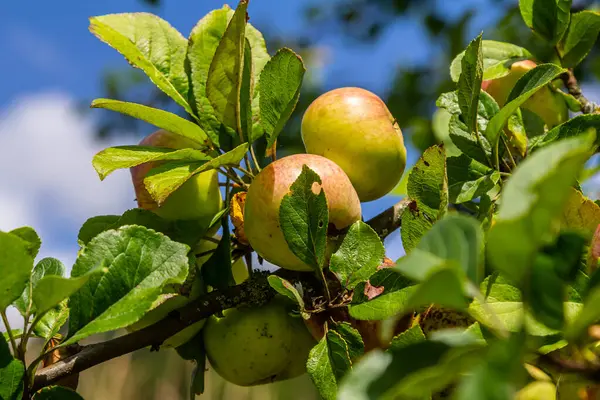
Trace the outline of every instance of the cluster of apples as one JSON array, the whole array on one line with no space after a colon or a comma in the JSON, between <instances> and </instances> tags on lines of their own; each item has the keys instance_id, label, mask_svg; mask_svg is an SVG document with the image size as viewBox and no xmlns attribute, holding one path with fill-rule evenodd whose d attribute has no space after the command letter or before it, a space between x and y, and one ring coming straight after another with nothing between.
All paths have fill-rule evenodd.
<instances>
[{"instance_id":1,"label":"cluster of apples","mask_svg":"<svg viewBox=\"0 0 600 400\"><path fill-rule=\"evenodd\" d=\"M300 271L312 271L311 267L294 255L287 245L279 221L279 208L283 198L306 165L320 176L328 207L331 231L339 232L361 219L361 202L373 201L390 192L399 182L406 166L406 151L401 130L385 104L378 96L364 89L350 87L333 90L322 95L311 104L304 115L301 128L302 137L307 153L288 156L271 163L255 176L248 190L244 210L244 231L249 244L264 259L282 268ZM303 374L309 351L322 334L309 331L301 319L290 315L290 305L285 298L278 296L261 308L242 307L225 311L222 317L213 316L206 321L201 321L169 339L166 345L176 347L191 339L204 327L203 338L210 365L225 379L237 385L248 386L292 378ZM156 164L148 163L131 169L139 207L152 210L165 219L195 219L204 224L223 208L216 170L196 174L176 191L159 207L144 188L143 178ZM523 106L541 117L549 128L567 120L567 105L546 87ZM529 60L514 63L508 76L491 81L484 81L482 86L502 107L515 83L528 70L535 67L535 63ZM138 329L163 318L170 312L199 296L200 292L193 289L189 296L173 296L166 299L131 329ZM145 138L140 144L177 149L194 146L186 138L159 130ZM239 284L248 277L244 261L238 260L233 266L235 280ZM198 245L197 253L215 246L213 242L203 240ZM201 267L208 257L198 258L197 267Z\"/></svg>"}]
</instances>

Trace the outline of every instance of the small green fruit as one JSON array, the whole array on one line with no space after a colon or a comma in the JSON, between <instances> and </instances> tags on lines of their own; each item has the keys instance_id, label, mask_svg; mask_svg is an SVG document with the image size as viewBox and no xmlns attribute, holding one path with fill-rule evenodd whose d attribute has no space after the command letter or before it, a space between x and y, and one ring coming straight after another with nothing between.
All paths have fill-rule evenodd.
<instances>
[{"instance_id":1,"label":"small green fruit","mask_svg":"<svg viewBox=\"0 0 600 400\"><path fill-rule=\"evenodd\" d=\"M160 162L146 163L130 168L138 205L141 208L147 209L168 220L198 220L201 226L207 226L215 215L223 208L223 204L216 170L207 171L193 176L168 197L160 207L157 204L148 192L144 185L143 180L151 169L158 166ZM145 146L163 147L173 149L178 149L190 147L197 147L195 143L182 136L171 133L160 129L145 138L139 144Z\"/></svg>"},{"instance_id":2,"label":"small green fruit","mask_svg":"<svg viewBox=\"0 0 600 400\"><path fill-rule=\"evenodd\" d=\"M290 187L302 172L303 165L307 165L320 176L327 201L329 212L329 223L334 225L336 229L342 230L361 218L360 200L348 177L340 167L332 161L320 156L309 154L298 154L282 158L268 165L254 179L247 193L244 209L244 228L246 236L254 250L267 261L283 268L302 271L310 271L314 269L296 257L289 248L280 227L279 216L279 207L284 196L290 191Z\"/></svg>"},{"instance_id":3,"label":"small green fruit","mask_svg":"<svg viewBox=\"0 0 600 400\"><path fill-rule=\"evenodd\" d=\"M548 87L544 87L531 96L523 105L522 107L538 115L544 122L549 129L568 120L568 108L566 103L560 95L555 93ZM492 80L487 80L482 82L482 89L484 90L494 98L500 107L504 106L511 91L519 79L528 71L536 67L536 63L530 60L524 60L513 63L510 68L510 72L506 76Z\"/></svg>"},{"instance_id":4,"label":"small green fruit","mask_svg":"<svg viewBox=\"0 0 600 400\"><path fill-rule=\"evenodd\" d=\"M323 156L337 163L349 177L356 190L361 201L365 202L377 199L390 192L400 180L406 165L406 151L401 130L384 102L376 94L360 88L348 87L330 91L317 98L309 107L303 117L301 128L302 136L307 152Z\"/></svg>"},{"instance_id":5,"label":"small green fruit","mask_svg":"<svg viewBox=\"0 0 600 400\"><path fill-rule=\"evenodd\" d=\"M301 318L295 318L289 315L288 310L289 303L284 299L277 297L266 305L258 308L242 308L226 310L222 318L211 316L204 330L204 342L209 362L218 374L228 381L240 386L251 386L289 379L299 376L306 372L305 367L309 351L316 343L303 324Z\"/></svg>"}]
</instances>

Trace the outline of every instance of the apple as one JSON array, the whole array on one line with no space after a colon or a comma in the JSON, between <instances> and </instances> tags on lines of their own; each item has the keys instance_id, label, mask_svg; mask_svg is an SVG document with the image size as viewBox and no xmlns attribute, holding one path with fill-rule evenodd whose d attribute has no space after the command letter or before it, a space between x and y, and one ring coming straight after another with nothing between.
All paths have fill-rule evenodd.
<instances>
[{"instance_id":1,"label":"apple","mask_svg":"<svg viewBox=\"0 0 600 400\"><path fill-rule=\"evenodd\" d=\"M558 94L553 92L549 87L544 87L531 96L522 106L524 108L538 115L544 122L549 129L568 120L568 108L566 103L562 97ZM491 80L486 80L482 82L482 89L492 96L496 101L500 107L504 106L511 91L519 79L528 71L536 67L536 62L529 60L524 60L513 63L510 67L509 73L503 77Z\"/></svg>"},{"instance_id":2,"label":"apple","mask_svg":"<svg viewBox=\"0 0 600 400\"><path fill-rule=\"evenodd\" d=\"M349 177L357 192L361 201L365 202L377 199L388 193L398 184L406 166L406 151L401 130L384 102L375 94L364 89L353 87L346 87L329 91L313 101L304 114L301 125L301 134L307 152L323 156L337 163Z\"/></svg>"},{"instance_id":3,"label":"apple","mask_svg":"<svg viewBox=\"0 0 600 400\"><path fill-rule=\"evenodd\" d=\"M156 203L144 186L143 180L151 169L158 166L161 162L149 162L137 166L130 169L136 195L138 206L152 211L161 217L170 220L198 220L202 226L208 226L214 216L223 208L223 204L218 179L218 174L216 170L210 170L193 176L169 196L160 207ZM179 149L198 146L194 142L182 136L174 134L164 130L159 130L144 138L139 144L143 146L149 146Z\"/></svg>"},{"instance_id":4,"label":"apple","mask_svg":"<svg viewBox=\"0 0 600 400\"><path fill-rule=\"evenodd\" d=\"M299 376L306 372L306 362L310 350L316 343L303 324L301 318L289 315L290 302L281 296L278 296L262 307L231 309L224 311L222 318L214 316L210 317L203 331L204 342L207 356L211 366L223 379L240 386L251 386L289 379Z\"/></svg>"},{"instance_id":5,"label":"apple","mask_svg":"<svg viewBox=\"0 0 600 400\"><path fill-rule=\"evenodd\" d=\"M320 176L327 201L329 212L329 222L338 230L342 230L361 218L360 200L348 177L340 167L331 160L317 155L307 154L297 154L282 158L268 165L257 175L251 184L247 193L244 209L244 228L246 236L250 244L257 253L266 260L283 268L301 271L312 271L311 267L295 256L289 248L280 227L279 218L279 207L284 196L290 191L290 187L301 173L303 165L307 165Z\"/></svg>"}]
</instances>

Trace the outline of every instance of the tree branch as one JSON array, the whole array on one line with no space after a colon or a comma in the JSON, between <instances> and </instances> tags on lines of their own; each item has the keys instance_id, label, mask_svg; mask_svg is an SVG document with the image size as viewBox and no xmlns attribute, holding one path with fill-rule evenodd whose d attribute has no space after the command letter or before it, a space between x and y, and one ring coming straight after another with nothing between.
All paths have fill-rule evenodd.
<instances>
[{"instance_id":1,"label":"tree branch","mask_svg":"<svg viewBox=\"0 0 600 400\"><path fill-rule=\"evenodd\" d=\"M192 324L224 310L246 304L260 305L268 301L275 296L275 291L270 288L265 274L258 273L242 284L220 290L215 290L168 315L165 319L143 329L100 343L83 346L74 346L77 353L48 366L40 369L36 372L33 385L33 392L57 382L64 378L83 371L98 364L134 351L148 347L157 348L167 339ZM408 199L403 200L366 222L379 234L382 239L400 227L402 211L409 205ZM307 283L310 287L314 278L311 274L301 273L280 269L275 273L289 280Z\"/></svg>"},{"instance_id":2,"label":"tree branch","mask_svg":"<svg viewBox=\"0 0 600 400\"><path fill-rule=\"evenodd\" d=\"M581 105L581 109L582 113L587 114L595 113L599 111L598 105L591 101L590 101L584 96L572 69L571 68L564 74L560 76L567 89L570 94L578 100Z\"/></svg>"},{"instance_id":3,"label":"tree branch","mask_svg":"<svg viewBox=\"0 0 600 400\"><path fill-rule=\"evenodd\" d=\"M402 200L371 219L366 223L372 227L382 240L386 238L386 237L401 226L401 215L411 202L407 197Z\"/></svg>"}]
</instances>

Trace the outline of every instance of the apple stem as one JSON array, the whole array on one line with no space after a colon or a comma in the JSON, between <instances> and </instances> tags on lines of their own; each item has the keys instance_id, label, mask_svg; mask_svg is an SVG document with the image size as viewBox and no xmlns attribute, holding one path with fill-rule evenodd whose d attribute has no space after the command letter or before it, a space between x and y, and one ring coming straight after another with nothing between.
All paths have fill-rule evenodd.
<instances>
[{"instance_id":1,"label":"apple stem","mask_svg":"<svg viewBox=\"0 0 600 400\"><path fill-rule=\"evenodd\" d=\"M253 146L250 146L250 152L252 159L254 163L254 166L258 173L260 173L261 170L259 162L254 150Z\"/></svg>"}]
</instances>

